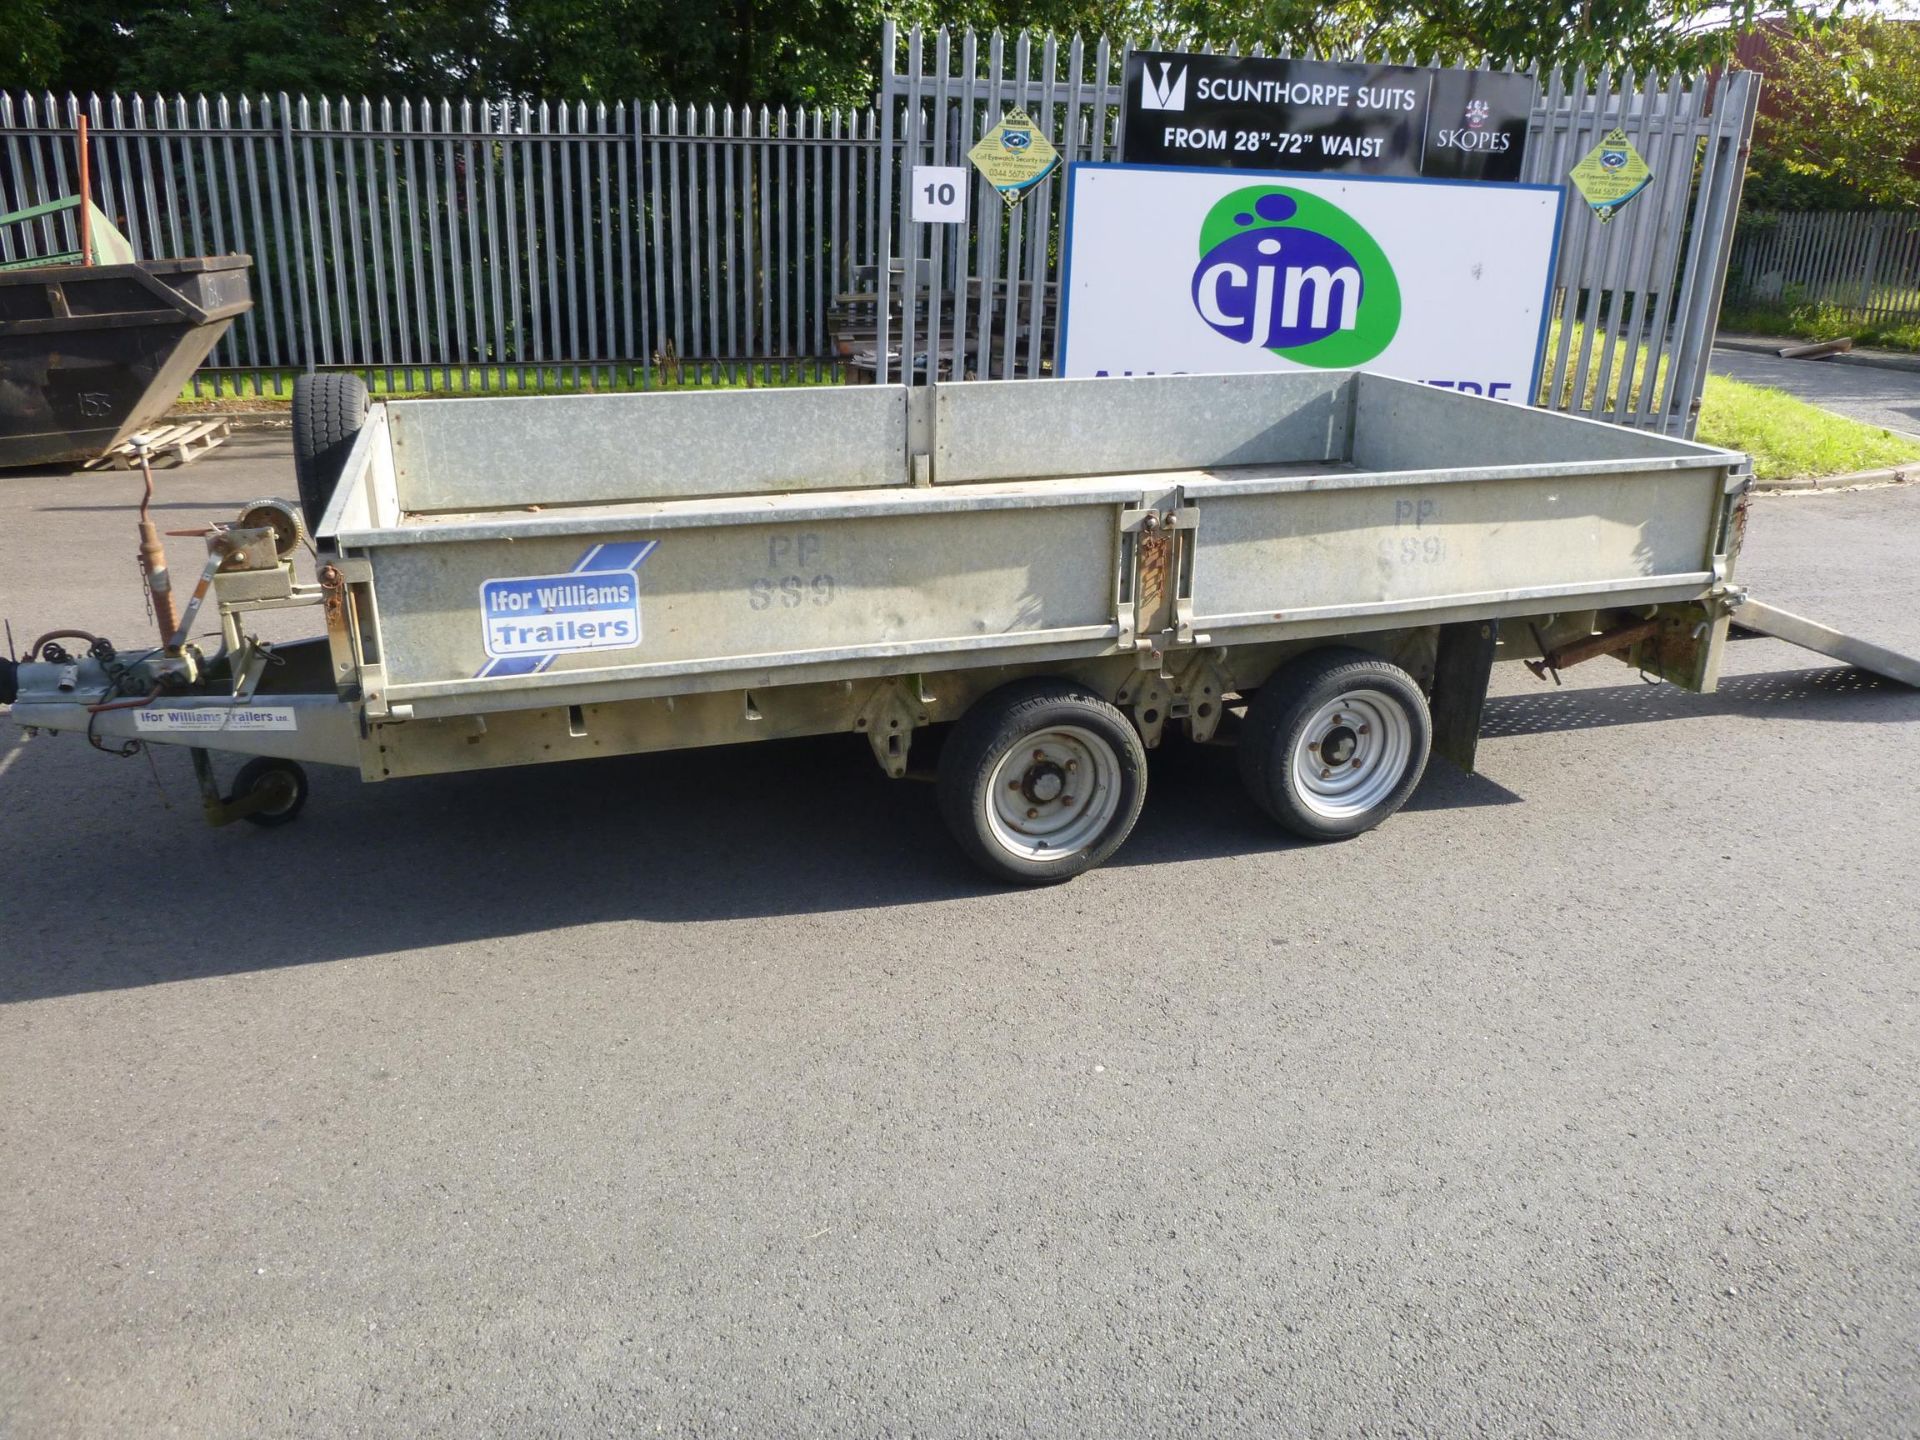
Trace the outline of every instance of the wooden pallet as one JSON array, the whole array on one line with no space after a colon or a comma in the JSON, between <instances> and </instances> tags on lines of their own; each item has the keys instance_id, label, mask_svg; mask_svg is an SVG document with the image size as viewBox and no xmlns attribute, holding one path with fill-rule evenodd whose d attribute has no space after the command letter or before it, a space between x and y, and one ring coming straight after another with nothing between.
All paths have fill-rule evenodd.
<instances>
[{"instance_id":1,"label":"wooden pallet","mask_svg":"<svg viewBox=\"0 0 1920 1440\"><path fill-rule=\"evenodd\" d=\"M139 433L82 466L89 471L113 468L132 469L139 465L139 453L136 441L144 443L153 464L160 467L176 467L190 464L224 442L230 436L231 422L222 418L165 424Z\"/></svg>"}]
</instances>

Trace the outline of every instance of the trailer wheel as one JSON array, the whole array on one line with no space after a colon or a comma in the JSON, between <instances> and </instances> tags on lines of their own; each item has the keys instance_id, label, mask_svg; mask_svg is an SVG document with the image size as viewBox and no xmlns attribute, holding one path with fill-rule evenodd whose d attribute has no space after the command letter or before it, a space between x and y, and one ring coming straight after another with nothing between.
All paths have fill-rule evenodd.
<instances>
[{"instance_id":1,"label":"trailer wheel","mask_svg":"<svg viewBox=\"0 0 1920 1440\"><path fill-rule=\"evenodd\" d=\"M296 378L292 406L292 429L297 492L309 535L314 535L330 501L356 436L364 424L368 411L368 391L357 375L329 374L304 374Z\"/></svg>"},{"instance_id":2,"label":"trailer wheel","mask_svg":"<svg viewBox=\"0 0 1920 1440\"><path fill-rule=\"evenodd\" d=\"M297 817L307 800L308 784L303 767L291 760L271 757L260 757L247 761L236 774L229 805L267 789L271 796L261 808L242 817L253 824L267 829L288 824Z\"/></svg>"},{"instance_id":3,"label":"trailer wheel","mask_svg":"<svg viewBox=\"0 0 1920 1440\"><path fill-rule=\"evenodd\" d=\"M1428 704L1417 683L1403 669L1360 650L1337 648L1313 652L1282 668L1257 692L1249 706L1239 749L1240 772L1250 796L1278 824L1307 840L1345 839L1374 827L1400 809L1419 783L1429 755L1432 729Z\"/></svg>"},{"instance_id":4,"label":"trailer wheel","mask_svg":"<svg viewBox=\"0 0 1920 1440\"><path fill-rule=\"evenodd\" d=\"M1145 797L1146 753L1136 730L1112 704L1069 683L1040 680L1007 685L977 701L955 725L942 754L938 778L939 803L947 825L967 857L995 877L1025 884L1061 883L1103 862L1123 843L1138 818Z\"/></svg>"}]
</instances>

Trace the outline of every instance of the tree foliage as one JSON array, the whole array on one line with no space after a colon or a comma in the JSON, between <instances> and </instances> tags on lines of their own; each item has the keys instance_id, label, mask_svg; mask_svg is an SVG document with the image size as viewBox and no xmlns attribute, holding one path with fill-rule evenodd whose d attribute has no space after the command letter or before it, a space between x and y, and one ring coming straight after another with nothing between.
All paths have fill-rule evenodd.
<instances>
[{"instance_id":1,"label":"tree foliage","mask_svg":"<svg viewBox=\"0 0 1920 1440\"><path fill-rule=\"evenodd\" d=\"M1791 209L1920 206L1920 23L1863 19L1781 31L1770 45L1770 104L1757 125L1746 203L1751 206Z\"/></svg>"},{"instance_id":2,"label":"tree foliage","mask_svg":"<svg viewBox=\"0 0 1920 1440\"><path fill-rule=\"evenodd\" d=\"M1627 66L1664 72L1699 70L1726 58L1736 37L1763 13L1780 11L1757 0L1715 4L1699 0L1429 0L1416 8L1374 0L1258 0L1226 10L1198 0L1184 0L1176 7L1182 27L1217 43L1282 43L1293 49L1403 55L1438 63L1487 60L1521 66L1571 64Z\"/></svg>"},{"instance_id":3,"label":"tree foliage","mask_svg":"<svg viewBox=\"0 0 1920 1440\"><path fill-rule=\"evenodd\" d=\"M61 35L44 6L36 0L0 0L0 84L4 84L8 75L15 77L14 84L41 84L58 68L62 57Z\"/></svg>"},{"instance_id":4,"label":"tree foliage","mask_svg":"<svg viewBox=\"0 0 1920 1440\"><path fill-rule=\"evenodd\" d=\"M872 97L882 21L1113 37L1123 40L1394 54L1444 61L1480 57L1517 63L1614 62L1666 70L1697 67L1720 57L1733 31L1699 26L1709 16L1750 22L1760 0L1709 5L1706 0L1432 0L1412 10L1390 0L1250 0L1228 7L1207 0L659 0L66 0L0 0L0 87L46 87L80 92L118 90L471 94L859 105Z\"/></svg>"}]
</instances>

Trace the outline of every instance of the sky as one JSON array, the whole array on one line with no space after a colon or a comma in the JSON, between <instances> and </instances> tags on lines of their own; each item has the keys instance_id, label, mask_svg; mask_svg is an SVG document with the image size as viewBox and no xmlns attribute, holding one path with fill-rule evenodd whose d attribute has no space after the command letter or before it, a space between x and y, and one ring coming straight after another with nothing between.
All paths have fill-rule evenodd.
<instances>
[{"instance_id":1,"label":"sky","mask_svg":"<svg viewBox=\"0 0 1920 1440\"><path fill-rule=\"evenodd\" d=\"M1816 13L1826 14L1836 10L1851 17L1871 16L1888 19L1909 20L1920 20L1920 0L1844 0L1838 5L1817 3L1812 7ZM1687 27L1690 32L1710 31L1724 27L1728 22L1727 10L1708 9L1700 13L1695 21Z\"/></svg>"}]
</instances>

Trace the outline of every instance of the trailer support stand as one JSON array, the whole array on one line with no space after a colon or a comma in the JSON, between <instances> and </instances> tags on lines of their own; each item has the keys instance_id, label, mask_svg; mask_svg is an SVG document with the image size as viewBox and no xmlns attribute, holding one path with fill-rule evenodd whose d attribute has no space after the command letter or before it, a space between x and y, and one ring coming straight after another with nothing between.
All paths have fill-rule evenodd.
<instances>
[{"instance_id":1,"label":"trailer support stand","mask_svg":"<svg viewBox=\"0 0 1920 1440\"><path fill-rule=\"evenodd\" d=\"M204 816L211 827L221 827L285 803L287 796L269 783L257 786L244 795L227 798L221 792L212 764L210 752L203 748L193 747L190 752L201 796Z\"/></svg>"},{"instance_id":2,"label":"trailer support stand","mask_svg":"<svg viewBox=\"0 0 1920 1440\"><path fill-rule=\"evenodd\" d=\"M1434 752L1446 757L1467 774L1473 774L1479 732L1498 640L1498 620L1486 620L1443 625L1439 630L1431 705Z\"/></svg>"}]
</instances>

